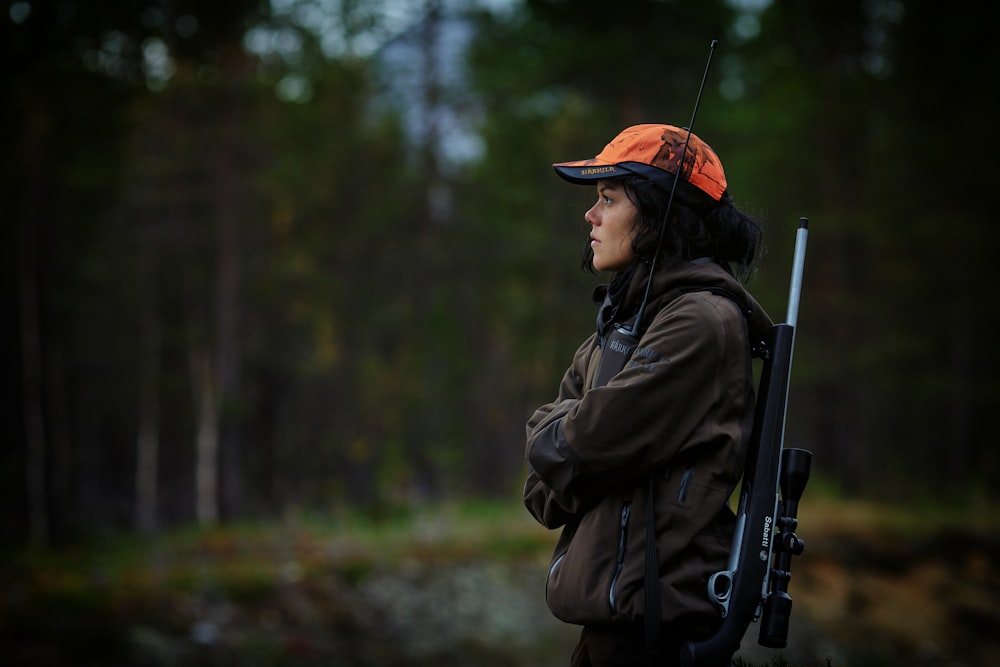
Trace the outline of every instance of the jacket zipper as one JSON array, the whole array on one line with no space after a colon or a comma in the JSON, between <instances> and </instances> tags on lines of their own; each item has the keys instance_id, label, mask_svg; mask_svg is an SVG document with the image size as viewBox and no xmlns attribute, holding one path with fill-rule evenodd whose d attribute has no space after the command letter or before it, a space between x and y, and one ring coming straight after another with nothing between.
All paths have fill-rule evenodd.
<instances>
[{"instance_id":1,"label":"jacket zipper","mask_svg":"<svg viewBox=\"0 0 1000 667\"><path fill-rule=\"evenodd\" d=\"M563 560L566 556L568 552L564 552L558 556L549 569L548 573L547 573L545 585L546 597L548 592L549 584L551 578Z\"/></svg>"},{"instance_id":2,"label":"jacket zipper","mask_svg":"<svg viewBox=\"0 0 1000 667\"><path fill-rule=\"evenodd\" d=\"M612 615L617 613L616 602L616 591L617 583L623 568L626 550L626 541L627 529L631 508L631 501L626 501L623 506L621 513L620 529L619 534L619 546L615 572L611 581L609 592L609 602Z\"/></svg>"},{"instance_id":3,"label":"jacket zipper","mask_svg":"<svg viewBox=\"0 0 1000 667\"><path fill-rule=\"evenodd\" d=\"M682 477L677 496L677 502L684 502L687 496L689 484L693 475L693 466L689 466L685 470Z\"/></svg>"}]
</instances>

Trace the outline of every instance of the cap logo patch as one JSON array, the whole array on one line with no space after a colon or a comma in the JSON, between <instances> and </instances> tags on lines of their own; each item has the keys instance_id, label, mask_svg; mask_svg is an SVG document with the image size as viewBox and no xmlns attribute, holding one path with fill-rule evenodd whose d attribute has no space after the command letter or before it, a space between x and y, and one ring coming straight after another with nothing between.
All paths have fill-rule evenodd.
<instances>
[{"instance_id":1,"label":"cap logo patch","mask_svg":"<svg viewBox=\"0 0 1000 667\"><path fill-rule=\"evenodd\" d=\"M609 173L616 171L615 166L606 166L602 167L589 168L581 170L580 175L583 176L587 176L600 174Z\"/></svg>"}]
</instances>

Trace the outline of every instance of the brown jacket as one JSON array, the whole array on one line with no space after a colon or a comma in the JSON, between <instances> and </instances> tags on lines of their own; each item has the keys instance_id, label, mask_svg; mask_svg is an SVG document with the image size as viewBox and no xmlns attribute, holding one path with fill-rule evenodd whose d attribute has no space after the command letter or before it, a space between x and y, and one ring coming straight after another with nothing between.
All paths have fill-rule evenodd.
<instances>
[{"instance_id":1,"label":"brown jacket","mask_svg":"<svg viewBox=\"0 0 1000 667\"><path fill-rule=\"evenodd\" d=\"M706 589L708 576L725 568L735 519L727 503L741 473L753 415L753 380L747 330L748 318L761 333L771 325L765 313L736 280L715 263L678 261L657 269L647 311L647 326L628 365L603 387L592 387L604 338L621 318L606 315L614 305L606 300L598 319L600 329L581 345L563 378L556 400L536 410L527 424L527 458L530 466L523 499L528 510L544 527L562 529L546 580L546 600L554 616L567 622L588 625L638 621L642 618L647 499L650 474L655 474L655 530L659 558L661 617L665 623L693 616L719 617ZM645 267L639 267L620 301L616 313L634 314L646 283Z\"/></svg>"}]
</instances>

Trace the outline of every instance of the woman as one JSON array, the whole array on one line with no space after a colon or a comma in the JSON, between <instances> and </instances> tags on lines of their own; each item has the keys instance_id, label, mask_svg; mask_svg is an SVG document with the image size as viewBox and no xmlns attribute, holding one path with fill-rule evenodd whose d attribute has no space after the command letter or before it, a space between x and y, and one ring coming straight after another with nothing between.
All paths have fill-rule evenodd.
<instances>
[{"instance_id":1,"label":"woman","mask_svg":"<svg viewBox=\"0 0 1000 667\"><path fill-rule=\"evenodd\" d=\"M528 421L526 456L530 466L523 499L530 513L547 528L562 528L546 581L546 601L556 618L584 626L572 659L573 666L642 665L645 648L647 506L652 492L658 584L659 622L654 624L663 665L676 659L681 643L710 634L721 618L708 596L707 579L726 565L734 523L728 500L741 474L753 416L753 385L749 331L767 332L771 321L742 286L753 270L761 250L762 230L732 203L721 163L708 144L685 130L667 125L640 125L625 129L593 159L554 164L557 173L569 182L596 186L597 200L584 216L591 229L584 266L611 274L610 284L597 289L597 329L578 349L553 402L538 408ZM638 340L628 357L609 370L608 361L622 357L615 330L635 331Z\"/></svg>"}]
</instances>

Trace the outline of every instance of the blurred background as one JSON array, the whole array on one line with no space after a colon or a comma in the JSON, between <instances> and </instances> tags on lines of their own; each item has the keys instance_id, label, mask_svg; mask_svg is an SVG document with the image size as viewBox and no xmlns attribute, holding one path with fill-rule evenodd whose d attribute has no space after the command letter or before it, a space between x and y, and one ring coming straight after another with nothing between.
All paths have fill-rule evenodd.
<instances>
[{"instance_id":1,"label":"blurred background","mask_svg":"<svg viewBox=\"0 0 1000 667\"><path fill-rule=\"evenodd\" d=\"M621 0L222 0L208 4L188 0L6 0L0 4L0 113L8 133L0 146L5 328L3 443L0 452L1 639L16 644L20 664L60 664L71 649L76 664L194 664L439 664L561 664L571 635L545 613L540 574L555 536L535 530L520 508L525 419L552 396L574 350L593 327L592 287L605 279L579 269L592 193L556 178L551 162L591 157L624 126L647 121L688 125L712 38L719 40L694 128L722 157L734 201L768 228L768 252L750 288L776 320L783 321L795 228L807 216L810 232L785 444L814 451L813 476L801 509L802 534L819 538L802 558L803 636L793 638L793 659L876 664L885 656L907 655L920 664L971 664L997 657L996 600L998 443L995 258L1000 229L991 201L998 147L995 27L969 6L915 0ZM419 624L460 597L459 586L474 592L463 617L481 632L455 638ZM239 643L231 626L249 608L261 641ZM450 603L401 603L437 584ZM430 648L399 637L446 638ZM355 643L322 643L337 632Z\"/></svg>"}]
</instances>

